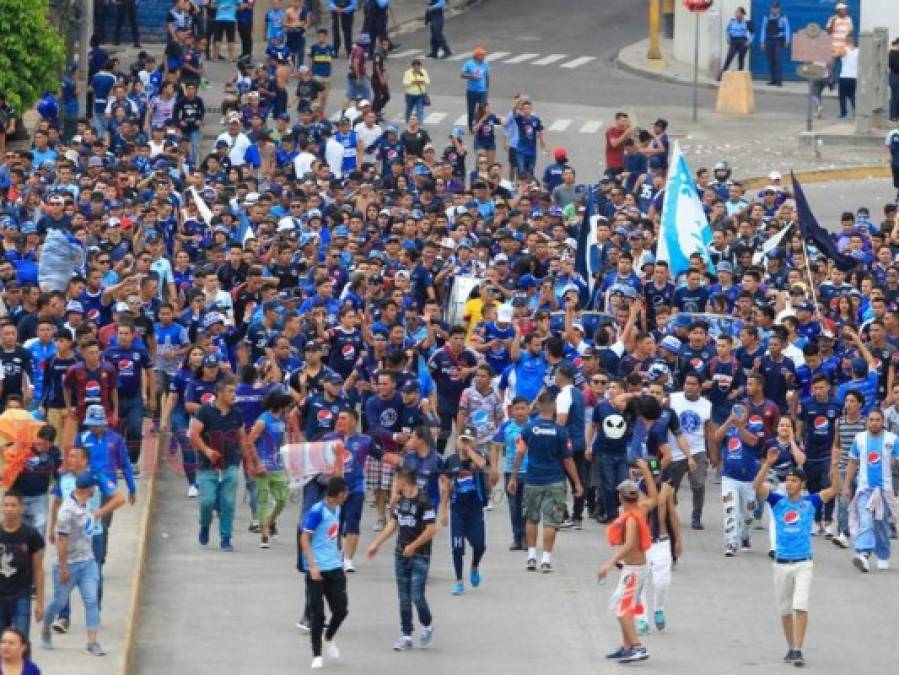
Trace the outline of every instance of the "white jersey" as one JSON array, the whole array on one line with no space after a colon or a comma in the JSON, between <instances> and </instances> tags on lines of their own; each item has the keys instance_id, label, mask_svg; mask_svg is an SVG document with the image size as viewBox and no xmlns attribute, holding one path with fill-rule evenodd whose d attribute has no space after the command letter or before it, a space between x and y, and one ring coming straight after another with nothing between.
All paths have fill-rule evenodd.
<instances>
[{"instance_id":1,"label":"white jersey","mask_svg":"<svg viewBox=\"0 0 899 675\"><path fill-rule=\"evenodd\" d=\"M711 419L711 404L709 400L701 396L695 401L688 400L683 392L677 392L670 395L670 406L678 416L680 426L693 455L706 452L705 429L706 422ZM685 460L685 456L675 442L671 442L672 456L672 461Z\"/></svg>"}]
</instances>

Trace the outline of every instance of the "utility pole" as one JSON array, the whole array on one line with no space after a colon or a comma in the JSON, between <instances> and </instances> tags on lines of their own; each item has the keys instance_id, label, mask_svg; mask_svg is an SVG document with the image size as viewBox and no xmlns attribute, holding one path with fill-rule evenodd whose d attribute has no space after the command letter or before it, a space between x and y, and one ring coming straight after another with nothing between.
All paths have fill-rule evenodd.
<instances>
[{"instance_id":1,"label":"utility pole","mask_svg":"<svg viewBox=\"0 0 899 675\"><path fill-rule=\"evenodd\" d=\"M90 46L90 39L93 34L94 28L94 0L82 0L81 4L82 8L81 14L79 44L79 75L83 114L87 114L87 91L90 84L88 77L88 66Z\"/></svg>"},{"instance_id":2,"label":"utility pole","mask_svg":"<svg viewBox=\"0 0 899 675\"><path fill-rule=\"evenodd\" d=\"M660 41L661 19L660 12L661 8L660 4L660 0L649 0L648 5L649 46L646 58L649 60L662 60L662 55L660 49Z\"/></svg>"}]
</instances>

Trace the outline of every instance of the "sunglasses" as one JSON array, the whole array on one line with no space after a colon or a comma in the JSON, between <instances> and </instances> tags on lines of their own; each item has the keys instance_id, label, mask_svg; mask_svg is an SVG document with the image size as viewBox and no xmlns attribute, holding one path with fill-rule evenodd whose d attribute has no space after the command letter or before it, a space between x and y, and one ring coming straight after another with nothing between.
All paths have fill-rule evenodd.
<instances>
[{"instance_id":1,"label":"sunglasses","mask_svg":"<svg viewBox=\"0 0 899 675\"><path fill-rule=\"evenodd\" d=\"M606 385L608 384L608 380L604 379L594 379L590 381L593 384L599 384Z\"/></svg>"}]
</instances>

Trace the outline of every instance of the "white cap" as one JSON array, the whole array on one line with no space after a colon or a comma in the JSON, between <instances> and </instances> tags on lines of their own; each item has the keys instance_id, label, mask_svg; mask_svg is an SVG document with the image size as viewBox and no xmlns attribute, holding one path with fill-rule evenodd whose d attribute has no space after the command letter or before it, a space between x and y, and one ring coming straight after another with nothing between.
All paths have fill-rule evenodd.
<instances>
[{"instance_id":1,"label":"white cap","mask_svg":"<svg viewBox=\"0 0 899 675\"><path fill-rule=\"evenodd\" d=\"M497 321L504 323L511 323L513 316L513 308L508 304L503 304L498 307L497 313Z\"/></svg>"},{"instance_id":2,"label":"white cap","mask_svg":"<svg viewBox=\"0 0 899 675\"><path fill-rule=\"evenodd\" d=\"M442 239L440 243L441 247L445 248L454 249L456 248L456 242L452 238L448 237Z\"/></svg>"},{"instance_id":3,"label":"white cap","mask_svg":"<svg viewBox=\"0 0 899 675\"><path fill-rule=\"evenodd\" d=\"M844 9L848 9L848 5L842 2L840 2L836 4L835 9L837 10Z\"/></svg>"},{"instance_id":4,"label":"white cap","mask_svg":"<svg viewBox=\"0 0 899 675\"><path fill-rule=\"evenodd\" d=\"M777 171L771 171L768 176L769 180L774 181L780 180L782 179L782 175Z\"/></svg>"},{"instance_id":5,"label":"white cap","mask_svg":"<svg viewBox=\"0 0 899 675\"><path fill-rule=\"evenodd\" d=\"M564 244L567 247L573 249L571 250L576 250L577 248L577 240L573 238L569 237L565 239Z\"/></svg>"},{"instance_id":6,"label":"white cap","mask_svg":"<svg viewBox=\"0 0 899 675\"><path fill-rule=\"evenodd\" d=\"M248 192L244 198L244 202L248 204L254 204L258 202L260 198L259 193L255 192Z\"/></svg>"},{"instance_id":7,"label":"white cap","mask_svg":"<svg viewBox=\"0 0 899 675\"><path fill-rule=\"evenodd\" d=\"M282 231L291 230L295 229L295 224L292 218L288 216L283 216L278 222L277 231Z\"/></svg>"}]
</instances>

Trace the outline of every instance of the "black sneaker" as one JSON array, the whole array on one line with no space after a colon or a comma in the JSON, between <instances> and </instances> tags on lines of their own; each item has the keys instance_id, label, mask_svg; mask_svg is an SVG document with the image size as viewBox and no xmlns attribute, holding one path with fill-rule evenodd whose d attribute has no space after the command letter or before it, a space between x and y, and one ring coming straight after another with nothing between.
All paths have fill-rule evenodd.
<instances>
[{"instance_id":1,"label":"black sneaker","mask_svg":"<svg viewBox=\"0 0 899 675\"><path fill-rule=\"evenodd\" d=\"M743 551L747 551L751 550L751 539L747 538L741 540L741 548Z\"/></svg>"},{"instance_id":2,"label":"black sneaker","mask_svg":"<svg viewBox=\"0 0 899 675\"><path fill-rule=\"evenodd\" d=\"M800 650L796 649L793 653L794 654L792 662L795 667L803 667L805 664L804 658Z\"/></svg>"},{"instance_id":3,"label":"black sneaker","mask_svg":"<svg viewBox=\"0 0 899 675\"><path fill-rule=\"evenodd\" d=\"M548 574L553 572L553 568L551 563L549 562L543 562L540 566L541 572L544 574Z\"/></svg>"},{"instance_id":4,"label":"black sneaker","mask_svg":"<svg viewBox=\"0 0 899 675\"><path fill-rule=\"evenodd\" d=\"M702 525L700 517L694 515L691 521L691 529L696 530L704 530L704 526Z\"/></svg>"},{"instance_id":5,"label":"black sneaker","mask_svg":"<svg viewBox=\"0 0 899 675\"><path fill-rule=\"evenodd\" d=\"M620 659L624 654L628 652L628 648L621 646L616 650L605 655L605 659Z\"/></svg>"},{"instance_id":6,"label":"black sneaker","mask_svg":"<svg viewBox=\"0 0 899 675\"><path fill-rule=\"evenodd\" d=\"M527 571L535 571L537 567L537 562L536 558L528 558L526 566Z\"/></svg>"},{"instance_id":7,"label":"black sneaker","mask_svg":"<svg viewBox=\"0 0 899 675\"><path fill-rule=\"evenodd\" d=\"M783 662L790 663L794 660L796 651L790 647L787 652L783 658Z\"/></svg>"},{"instance_id":8,"label":"black sneaker","mask_svg":"<svg viewBox=\"0 0 899 675\"><path fill-rule=\"evenodd\" d=\"M525 546L519 541L513 541L509 548L510 551L518 551L525 550Z\"/></svg>"},{"instance_id":9,"label":"black sneaker","mask_svg":"<svg viewBox=\"0 0 899 675\"><path fill-rule=\"evenodd\" d=\"M639 661L647 660L649 656L648 650L643 646L639 644L636 644L626 651L622 656L618 658L618 663L629 663Z\"/></svg>"}]
</instances>

